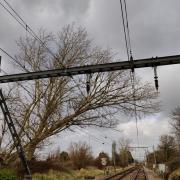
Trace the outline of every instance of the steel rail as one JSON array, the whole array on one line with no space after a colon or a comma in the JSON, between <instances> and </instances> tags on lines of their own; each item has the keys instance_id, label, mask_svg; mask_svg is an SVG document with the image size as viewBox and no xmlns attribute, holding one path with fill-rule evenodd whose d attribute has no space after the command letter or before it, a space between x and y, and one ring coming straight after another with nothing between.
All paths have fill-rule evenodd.
<instances>
[{"instance_id":1,"label":"steel rail","mask_svg":"<svg viewBox=\"0 0 180 180\"><path fill-rule=\"evenodd\" d=\"M110 180L116 178L120 179L121 178L122 178L131 173L137 169L137 167L133 167L131 168L130 168L121 172L114 174L110 176L104 178L104 180Z\"/></svg>"},{"instance_id":2,"label":"steel rail","mask_svg":"<svg viewBox=\"0 0 180 180\"><path fill-rule=\"evenodd\" d=\"M144 180L148 180L148 178L147 174L144 169L143 167L140 167L137 171L135 175L130 179L133 180L138 180L139 178L139 176L143 176L144 178Z\"/></svg>"}]
</instances>

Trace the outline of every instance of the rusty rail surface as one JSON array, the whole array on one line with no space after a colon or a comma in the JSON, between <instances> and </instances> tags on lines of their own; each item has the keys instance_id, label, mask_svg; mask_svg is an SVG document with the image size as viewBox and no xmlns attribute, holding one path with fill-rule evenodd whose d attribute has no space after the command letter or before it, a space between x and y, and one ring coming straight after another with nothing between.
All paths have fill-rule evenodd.
<instances>
[{"instance_id":1,"label":"rusty rail surface","mask_svg":"<svg viewBox=\"0 0 180 180\"><path fill-rule=\"evenodd\" d=\"M139 168L135 167L131 167L133 168L130 168L121 172L114 174L110 176L104 178L104 180L111 180L115 178L118 179L120 179L126 176Z\"/></svg>"},{"instance_id":2,"label":"rusty rail surface","mask_svg":"<svg viewBox=\"0 0 180 180\"><path fill-rule=\"evenodd\" d=\"M139 167L136 172L134 176L132 176L131 180L136 180L140 179L144 180L148 180L148 178L147 174L144 169L143 167Z\"/></svg>"}]
</instances>

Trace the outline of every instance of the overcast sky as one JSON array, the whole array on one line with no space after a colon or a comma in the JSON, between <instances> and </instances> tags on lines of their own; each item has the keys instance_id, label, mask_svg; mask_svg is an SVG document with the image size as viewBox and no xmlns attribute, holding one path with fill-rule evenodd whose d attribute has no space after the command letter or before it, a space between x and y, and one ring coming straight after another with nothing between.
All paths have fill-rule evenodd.
<instances>
[{"instance_id":1,"label":"overcast sky","mask_svg":"<svg viewBox=\"0 0 180 180\"><path fill-rule=\"evenodd\" d=\"M7 0L12 6L23 18L32 29L36 32L42 27L55 33L67 24L74 22L78 25L85 26L91 38L93 38L95 43L106 48L110 48L117 53L117 60L127 60L125 47L124 38L119 0L37 0ZM128 14L131 40L134 59L143 58L148 58L158 56L176 55L180 54L180 41L179 37L180 27L180 0L127 0ZM180 90L179 65L173 65L158 68L160 91L160 99L162 106L162 111L158 114L146 117L138 121L140 140L140 145L147 146L157 145L158 139L160 135L170 133L169 120L170 113L176 106L180 105L179 94ZM81 130L76 129L76 132L64 132L57 139L53 141L55 148L59 146L61 150L66 150L71 141L87 140L93 147L94 155L103 150L109 153L111 152L111 141L116 140L124 136L125 137L132 139L132 144L136 145L136 141L135 118L120 117L123 123L117 125L117 129L124 131L120 132L103 129L88 128ZM0 31L0 46L13 55L16 53L17 48L15 42L20 36L24 36L27 34L18 23L0 6L0 16L1 20ZM154 83L153 76L153 72L150 68L148 69L136 70L136 74L140 76L143 81L148 81ZM2 61L2 69L7 70L10 74L12 71L9 59L1 51Z\"/></svg>"}]
</instances>

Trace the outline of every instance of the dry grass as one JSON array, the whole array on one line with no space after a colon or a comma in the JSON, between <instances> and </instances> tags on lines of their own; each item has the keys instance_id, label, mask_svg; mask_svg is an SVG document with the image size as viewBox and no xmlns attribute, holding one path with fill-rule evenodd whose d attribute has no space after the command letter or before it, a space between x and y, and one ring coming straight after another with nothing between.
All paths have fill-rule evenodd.
<instances>
[{"instance_id":1,"label":"dry grass","mask_svg":"<svg viewBox=\"0 0 180 180\"><path fill-rule=\"evenodd\" d=\"M97 169L93 168L89 168L87 169L82 169L74 171L72 170L67 172L57 171L50 170L48 173L44 174L37 173L33 175L33 180L61 180L59 179L64 180L84 180L84 176L98 176L103 175L104 171L102 170Z\"/></svg>"},{"instance_id":2,"label":"dry grass","mask_svg":"<svg viewBox=\"0 0 180 180\"><path fill-rule=\"evenodd\" d=\"M33 180L61 180L59 179L64 180L73 180L73 179L75 180L76 178L74 175L74 173L68 172L63 172L51 170L49 172L45 174L45 173L43 174L37 173L33 175Z\"/></svg>"},{"instance_id":3,"label":"dry grass","mask_svg":"<svg viewBox=\"0 0 180 180\"><path fill-rule=\"evenodd\" d=\"M171 180L173 176L180 176L180 166L178 169L171 173L170 177L169 175L169 180Z\"/></svg>"}]
</instances>

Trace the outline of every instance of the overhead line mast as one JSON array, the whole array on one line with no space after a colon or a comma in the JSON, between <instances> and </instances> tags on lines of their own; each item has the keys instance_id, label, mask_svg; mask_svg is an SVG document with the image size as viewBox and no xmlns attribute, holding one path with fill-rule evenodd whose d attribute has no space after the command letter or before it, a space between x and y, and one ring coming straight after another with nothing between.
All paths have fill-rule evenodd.
<instances>
[{"instance_id":1,"label":"overhead line mast","mask_svg":"<svg viewBox=\"0 0 180 180\"><path fill-rule=\"evenodd\" d=\"M23 147L21 143L21 140L17 132L14 124L10 114L9 110L7 106L6 101L1 89L0 90L0 106L2 111L4 115L5 122L6 122L10 131L12 138L14 142L14 144L17 150L19 157L20 158L24 168L25 174L25 180L31 180L32 178L32 177L28 164Z\"/></svg>"}]
</instances>

